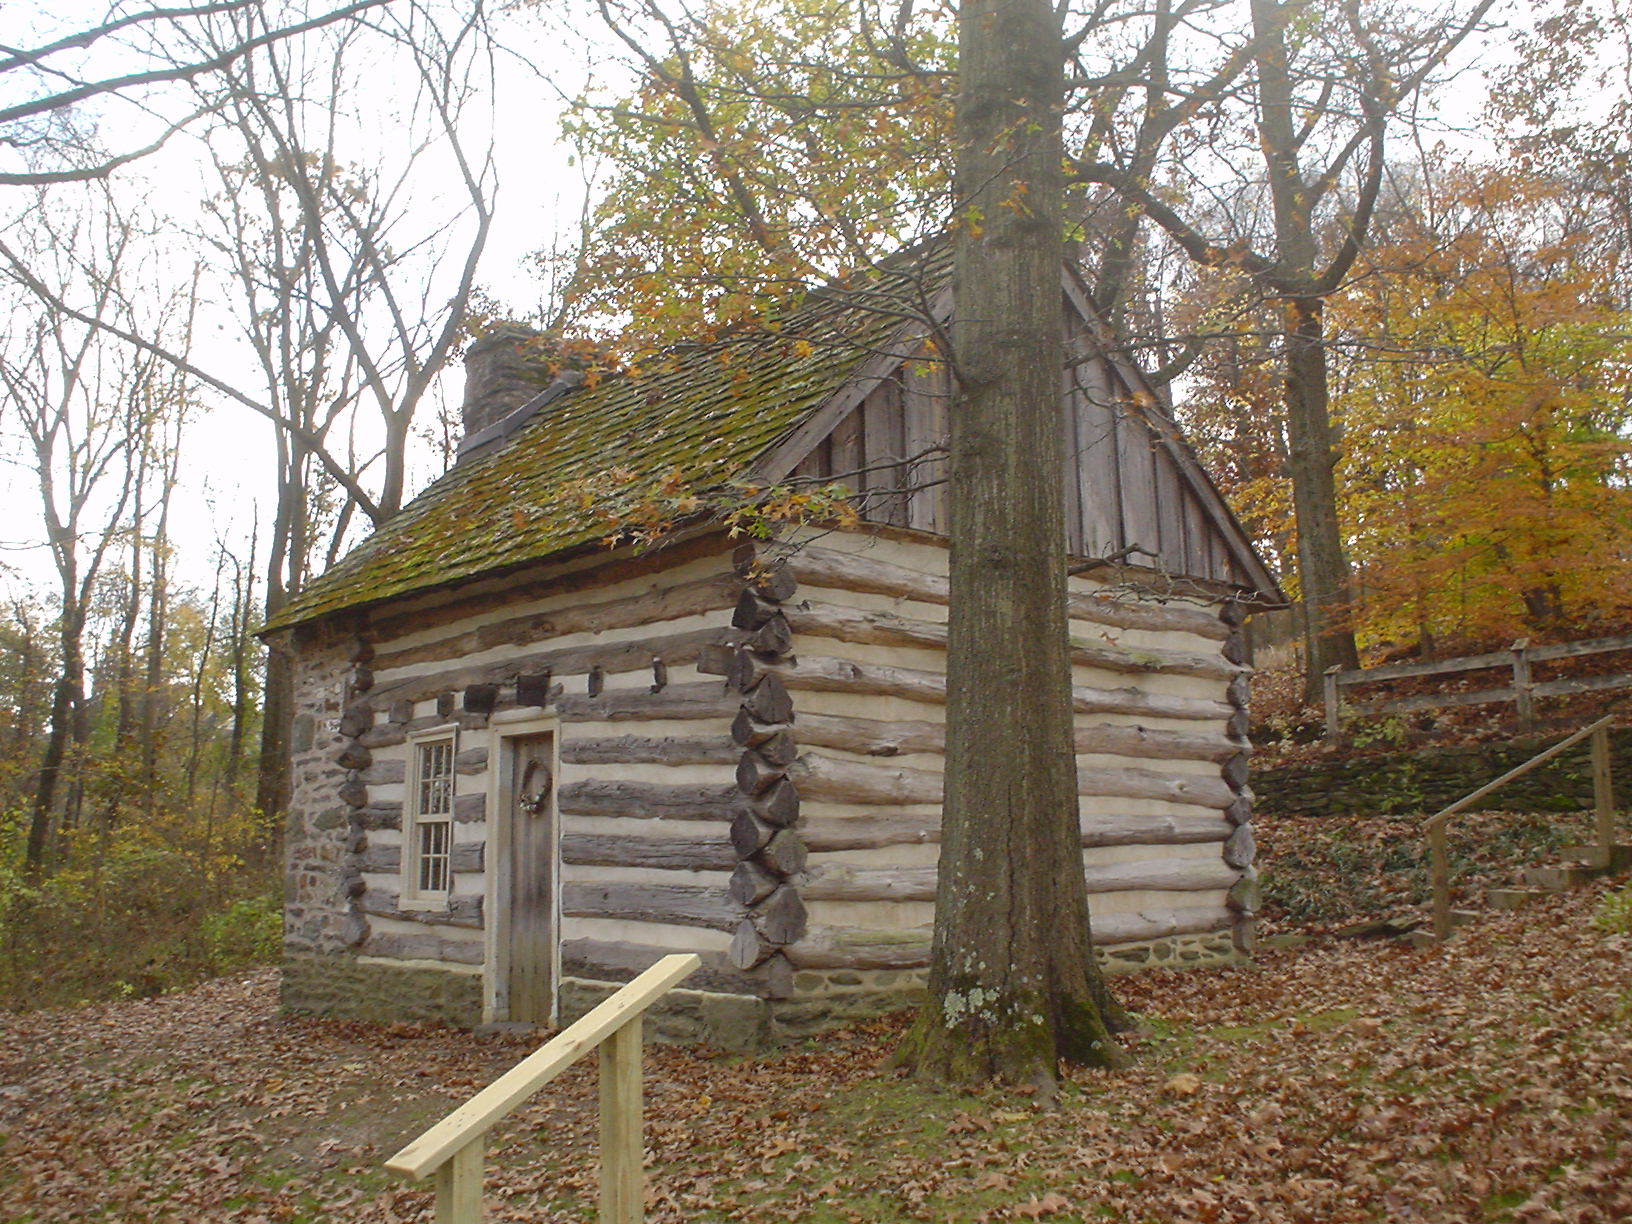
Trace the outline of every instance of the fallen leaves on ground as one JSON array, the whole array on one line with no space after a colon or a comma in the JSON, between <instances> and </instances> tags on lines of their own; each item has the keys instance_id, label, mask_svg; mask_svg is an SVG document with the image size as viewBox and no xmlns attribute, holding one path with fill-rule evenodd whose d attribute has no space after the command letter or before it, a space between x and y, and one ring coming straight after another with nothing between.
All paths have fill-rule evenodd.
<instances>
[{"instance_id":1,"label":"fallen leaves on ground","mask_svg":"<svg viewBox=\"0 0 1632 1224\"><path fill-rule=\"evenodd\" d=\"M1260 932L1327 931L1353 923L1385 918L1429 922L1431 889L1422 813L1406 815L1355 815L1338 819L1297 814L1259 814L1252 822L1265 886L1265 907L1260 919ZM1534 813L1474 810L1457 815L1447 828L1453 906L1481 906L1486 889L1520 884L1524 868L1552 861L1561 848L1592 840L1591 813Z\"/></svg>"},{"instance_id":2,"label":"fallen leaves on ground","mask_svg":"<svg viewBox=\"0 0 1632 1224\"><path fill-rule=\"evenodd\" d=\"M1474 925L1441 951L1322 941L1230 970L1155 971L1117 980L1119 994L1150 1023L1130 1072L1072 1072L1055 1109L1012 1091L929 1092L884 1068L901 1022L879 1022L756 1059L698 1049L650 1046L647 1057L648 1220L657 1221L1197 1221L1201 1222L1496 1221L1584 1224L1632 1219L1632 940L1591 926L1596 887ZM432 1218L427 1190L386 1176L379 1164L402 1143L525 1053L531 1042L414 1025L373 1025L276 1014L276 979L265 971L153 1000L0 1018L0 1219L11 1221L419 1222ZM593 1061L570 1072L493 1135L485 1191L490 1221L594 1219L596 1087Z\"/></svg>"}]
</instances>

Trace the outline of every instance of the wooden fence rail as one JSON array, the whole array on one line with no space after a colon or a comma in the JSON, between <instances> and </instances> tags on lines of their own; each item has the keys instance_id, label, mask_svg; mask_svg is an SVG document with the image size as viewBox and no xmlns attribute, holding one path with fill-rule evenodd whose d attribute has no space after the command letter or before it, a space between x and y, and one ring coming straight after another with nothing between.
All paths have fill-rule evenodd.
<instances>
[{"instance_id":1,"label":"wooden fence rail","mask_svg":"<svg viewBox=\"0 0 1632 1224\"><path fill-rule=\"evenodd\" d=\"M1449 818L1508 783L1567 750L1584 739L1591 738L1591 766L1594 794L1594 837L1602 862L1607 865L1612 861L1615 840L1613 794L1608 737L1608 728L1614 716L1606 715L1436 813L1423 824L1428 840L1433 905L1434 938L1443 943L1451 932L1450 884L1446 826Z\"/></svg>"},{"instance_id":2,"label":"wooden fence rail","mask_svg":"<svg viewBox=\"0 0 1632 1224\"><path fill-rule=\"evenodd\" d=\"M1527 639L1517 639L1509 650L1429 662L1397 664L1358 669L1329 668L1324 677L1324 697L1327 734L1338 734L1344 707L1362 713L1389 713L1450 706L1514 702L1520 724L1527 729L1534 724L1536 698L1577 693L1632 688L1632 672L1600 676L1570 678L1534 683L1531 665L1540 662L1632 649L1632 634L1533 647ZM1508 686L1462 693L1432 694L1359 703L1344 703L1342 690L1361 684L1398 679L1498 669L1511 668L1512 681Z\"/></svg>"},{"instance_id":3,"label":"wooden fence rail","mask_svg":"<svg viewBox=\"0 0 1632 1224\"><path fill-rule=\"evenodd\" d=\"M601 1224L639 1224L643 1216L641 1064L641 1021L645 1011L701 965L697 954L675 954L663 958L386 1161L385 1168L413 1180L436 1175L436 1224L478 1224L482 1217L482 1184L486 1133L529 1097L596 1047L602 1050L599 1076L601 1160L600 1215Z\"/></svg>"}]
</instances>

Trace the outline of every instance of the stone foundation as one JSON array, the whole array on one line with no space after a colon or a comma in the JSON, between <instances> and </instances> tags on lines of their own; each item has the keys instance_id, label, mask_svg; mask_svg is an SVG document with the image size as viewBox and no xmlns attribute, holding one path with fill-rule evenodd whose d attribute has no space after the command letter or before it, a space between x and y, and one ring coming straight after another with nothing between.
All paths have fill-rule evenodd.
<instances>
[{"instance_id":1,"label":"stone foundation","mask_svg":"<svg viewBox=\"0 0 1632 1224\"><path fill-rule=\"evenodd\" d=\"M756 996L681 989L675 988L645 1013L643 1032L649 1040L686 1044L704 1042L729 1050L747 1052L763 1049L774 1043L770 1003ZM622 988L626 983L564 978L559 989L559 1019L563 1026L577 1019Z\"/></svg>"},{"instance_id":2,"label":"stone foundation","mask_svg":"<svg viewBox=\"0 0 1632 1224\"><path fill-rule=\"evenodd\" d=\"M1240 963L1248 959L1236 947L1232 930L1174 936L1095 949L1103 973L1114 974L1152 968L1186 968Z\"/></svg>"},{"instance_id":3,"label":"stone foundation","mask_svg":"<svg viewBox=\"0 0 1632 1224\"><path fill-rule=\"evenodd\" d=\"M887 971L799 971L794 980L795 998L770 1002L776 1039L801 1038L847 1023L861 1021L920 1005L927 996L927 969ZM1103 973L1116 974L1157 967L1184 968L1241 963L1247 959L1236 947L1230 929L1123 944L1094 950Z\"/></svg>"},{"instance_id":4,"label":"stone foundation","mask_svg":"<svg viewBox=\"0 0 1632 1224\"><path fill-rule=\"evenodd\" d=\"M483 1021L483 982L481 973L421 964L405 964L370 958L339 955L320 957L286 957L283 968L280 1003L285 1010L386 1023L431 1021L472 1029Z\"/></svg>"},{"instance_id":5,"label":"stone foundation","mask_svg":"<svg viewBox=\"0 0 1632 1224\"><path fill-rule=\"evenodd\" d=\"M879 971L799 971L794 980L795 997L775 1000L722 992L675 989L646 1013L644 1031L650 1040L677 1043L706 1042L732 1051L751 1052L920 1005L926 997L926 969ZM288 1010L380 1022L433 1021L474 1028L482 1021L483 980L480 972L351 956L289 957L283 965L282 1006ZM1117 945L1095 950L1102 968L1108 975L1156 967L1197 967L1245 961L1233 945L1230 930ZM615 993L624 983L569 977L562 980L559 992L560 1024L569 1024Z\"/></svg>"}]
</instances>

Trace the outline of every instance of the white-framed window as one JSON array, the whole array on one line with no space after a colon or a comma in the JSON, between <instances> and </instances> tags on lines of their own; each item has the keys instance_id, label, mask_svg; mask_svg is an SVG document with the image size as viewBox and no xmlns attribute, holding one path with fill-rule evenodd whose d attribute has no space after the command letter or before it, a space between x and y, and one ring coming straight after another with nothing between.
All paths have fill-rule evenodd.
<instances>
[{"instance_id":1,"label":"white-framed window","mask_svg":"<svg viewBox=\"0 0 1632 1224\"><path fill-rule=\"evenodd\" d=\"M451 861L456 742L452 732L419 739L412 743L407 795L409 820L404 839L404 897L421 901L446 899L452 887Z\"/></svg>"}]
</instances>

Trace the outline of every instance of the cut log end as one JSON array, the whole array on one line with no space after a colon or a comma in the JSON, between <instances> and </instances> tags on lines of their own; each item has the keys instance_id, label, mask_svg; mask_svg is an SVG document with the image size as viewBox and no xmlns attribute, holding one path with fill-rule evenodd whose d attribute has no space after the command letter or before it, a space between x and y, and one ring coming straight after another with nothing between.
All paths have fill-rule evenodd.
<instances>
[{"instance_id":1,"label":"cut log end","mask_svg":"<svg viewBox=\"0 0 1632 1224\"><path fill-rule=\"evenodd\" d=\"M796 943L805 934L807 927L807 912L796 888L784 883L751 913L750 919L756 931L772 944L783 946Z\"/></svg>"}]
</instances>

